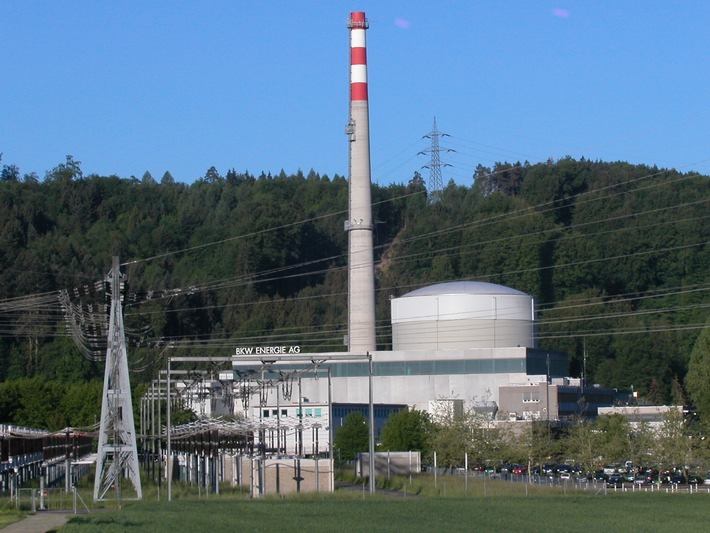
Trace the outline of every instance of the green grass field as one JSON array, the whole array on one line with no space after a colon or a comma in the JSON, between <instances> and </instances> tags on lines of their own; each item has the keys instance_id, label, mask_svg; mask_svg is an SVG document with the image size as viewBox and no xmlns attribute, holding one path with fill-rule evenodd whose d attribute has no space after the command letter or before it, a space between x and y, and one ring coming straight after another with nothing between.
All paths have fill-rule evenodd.
<instances>
[{"instance_id":1,"label":"green grass field","mask_svg":"<svg viewBox=\"0 0 710 533\"><path fill-rule=\"evenodd\" d=\"M710 504L710 493L633 493L559 490L542 487L529 487L526 495L525 486L495 481L470 480L464 491L462 478L442 477L434 488L429 477L411 482L401 480L390 483L407 489L406 498L402 489L398 494L381 492L374 496L363 490L340 490L333 494L294 494L283 497L271 496L260 499L249 499L247 495L234 493L199 498L179 490L172 502L158 501L155 494L139 502L126 502L122 510L98 509L90 514L72 517L60 533L142 532L167 533L190 532L287 532L378 531L544 531L548 532L593 531L688 531L704 529Z\"/></svg>"},{"instance_id":2,"label":"green grass field","mask_svg":"<svg viewBox=\"0 0 710 533\"><path fill-rule=\"evenodd\" d=\"M19 520L24 517L26 513L21 512L13 507L8 503L6 504L0 505L0 530L8 525L13 523Z\"/></svg>"}]
</instances>

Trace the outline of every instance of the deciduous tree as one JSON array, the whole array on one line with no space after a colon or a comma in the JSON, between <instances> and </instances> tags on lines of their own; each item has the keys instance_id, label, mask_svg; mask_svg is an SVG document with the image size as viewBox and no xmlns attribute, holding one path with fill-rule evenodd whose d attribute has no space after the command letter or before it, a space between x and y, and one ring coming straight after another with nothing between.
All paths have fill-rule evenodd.
<instances>
[{"instance_id":1,"label":"deciduous tree","mask_svg":"<svg viewBox=\"0 0 710 533\"><path fill-rule=\"evenodd\" d=\"M364 415L360 412L354 411L347 415L342 425L337 432L334 442L336 457L347 461L352 460L356 457L358 453L368 451L369 447L369 430L367 422Z\"/></svg>"},{"instance_id":2,"label":"deciduous tree","mask_svg":"<svg viewBox=\"0 0 710 533\"><path fill-rule=\"evenodd\" d=\"M431 419L428 413L423 411L403 409L388 418L380 434L381 440L381 449L388 451L420 451L424 457L428 454L429 444L429 440L432 429L432 424Z\"/></svg>"}]
</instances>

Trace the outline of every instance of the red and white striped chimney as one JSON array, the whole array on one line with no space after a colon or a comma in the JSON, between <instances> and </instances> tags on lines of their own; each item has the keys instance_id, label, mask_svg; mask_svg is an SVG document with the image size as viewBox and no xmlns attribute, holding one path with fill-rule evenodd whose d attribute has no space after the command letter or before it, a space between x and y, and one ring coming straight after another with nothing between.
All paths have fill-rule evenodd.
<instances>
[{"instance_id":1,"label":"red and white striped chimney","mask_svg":"<svg viewBox=\"0 0 710 533\"><path fill-rule=\"evenodd\" d=\"M350 30L350 117L346 130L350 142L349 181L349 218L346 224L349 247L348 308L348 351L362 353L374 351L376 347L375 324L375 293L373 247L373 223L372 216L369 129L366 44L365 32L369 26L364 12L352 12L347 25Z\"/></svg>"},{"instance_id":2,"label":"red and white striped chimney","mask_svg":"<svg viewBox=\"0 0 710 533\"><path fill-rule=\"evenodd\" d=\"M367 71L366 42L365 31L369 26L364 12L353 12L347 26L351 29L350 39L351 47L351 69L350 73L351 85L351 101L368 101L367 80Z\"/></svg>"}]
</instances>

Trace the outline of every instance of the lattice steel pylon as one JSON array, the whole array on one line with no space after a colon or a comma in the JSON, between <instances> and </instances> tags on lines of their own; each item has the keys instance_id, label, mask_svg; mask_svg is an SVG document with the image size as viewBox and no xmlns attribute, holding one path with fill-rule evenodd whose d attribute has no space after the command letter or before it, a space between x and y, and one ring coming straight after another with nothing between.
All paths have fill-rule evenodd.
<instances>
[{"instance_id":1,"label":"lattice steel pylon","mask_svg":"<svg viewBox=\"0 0 710 533\"><path fill-rule=\"evenodd\" d=\"M423 155L430 154L430 163L421 167L430 169L430 176L427 184L427 188L429 195L429 203L435 203L439 202L443 188L443 183L441 171L441 166L452 166L441 162L440 157L439 137L448 136L448 134L439 132L437 128L436 118L434 118L432 131L428 134L422 137L431 139L431 147L422 151L417 155ZM448 152L455 151L452 149L444 149Z\"/></svg>"},{"instance_id":2,"label":"lattice steel pylon","mask_svg":"<svg viewBox=\"0 0 710 533\"><path fill-rule=\"evenodd\" d=\"M115 490L116 499L142 499L142 495L132 403L123 320L121 298L122 277L118 257L113 257L112 268L106 279L111 288L111 305L103 391L97 462L94 489L94 501L114 499L106 496L111 489ZM124 476L133 484L133 493L122 494L121 481Z\"/></svg>"}]
</instances>

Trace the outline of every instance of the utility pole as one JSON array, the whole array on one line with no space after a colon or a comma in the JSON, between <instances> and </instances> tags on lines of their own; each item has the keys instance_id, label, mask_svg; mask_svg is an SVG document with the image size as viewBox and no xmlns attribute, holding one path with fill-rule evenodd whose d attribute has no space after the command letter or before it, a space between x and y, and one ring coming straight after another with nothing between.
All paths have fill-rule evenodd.
<instances>
[{"instance_id":1,"label":"utility pole","mask_svg":"<svg viewBox=\"0 0 710 533\"><path fill-rule=\"evenodd\" d=\"M118 257L113 257L112 268L105 281L110 288L111 301L110 308L110 318L106 356L96 473L94 488L94 501L108 500L107 493L114 487L117 500L121 500L121 481L124 476L132 482L135 493L135 499L142 499L142 493L138 461L136 440L123 320L121 298L123 282Z\"/></svg>"},{"instance_id":2,"label":"utility pole","mask_svg":"<svg viewBox=\"0 0 710 533\"><path fill-rule=\"evenodd\" d=\"M429 203L439 203L443 189L443 181L441 171L441 166L452 166L441 162L440 157L441 150L439 144L439 137L448 136L448 134L439 132L437 128L436 118L434 118L432 132L422 137L431 139L431 147L418 153L418 155L423 155L430 154L430 163L421 167L430 169L430 175L427 189L429 193ZM452 149L445 149L446 152L450 152L455 151Z\"/></svg>"}]
</instances>

